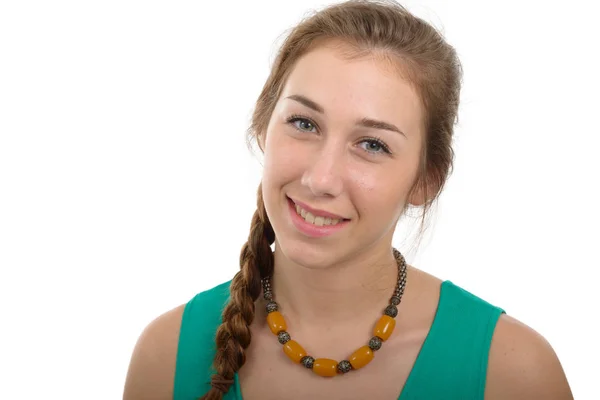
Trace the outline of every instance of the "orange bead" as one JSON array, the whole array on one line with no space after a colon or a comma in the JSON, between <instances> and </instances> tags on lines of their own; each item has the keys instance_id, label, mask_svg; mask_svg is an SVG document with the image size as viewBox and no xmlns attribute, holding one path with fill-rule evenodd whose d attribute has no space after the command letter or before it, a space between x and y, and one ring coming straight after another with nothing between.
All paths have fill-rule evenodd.
<instances>
[{"instance_id":1,"label":"orange bead","mask_svg":"<svg viewBox=\"0 0 600 400\"><path fill-rule=\"evenodd\" d=\"M280 312L276 311L268 314L267 320L269 327L273 334L277 335L279 332L287 330L287 326L284 318Z\"/></svg>"},{"instance_id":2,"label":"orange bead","mask_svg":"<svg viewBox=\"0 0 600 400\"><path fill-rule=\"evenodd\" d=\"M290 340L284 344L283 349L286 355L296 363L300 363L301 359L307 355L305 351L300 344L293 340Z\"/></svg>"},{"instance_id":3,"label":"orange bead","mask_svg":"<svg viewBox=\"0 0 600 400\"><path fill-rule=\"evenodd\" d=\"M314 361L312 370L317 374L324 377L333 377L337 375L337 361L331 359L319 358Z\"/></svg>"},{"instance_id":4,"label":"orange bead","mask_svg":"<svg viewBox=\"0 0 600 400\"><path fill-rule=\"evenodd\" d=\"M353 369L358 369L363 367L373 360L374 354L373 350L367 345L365 345L354 352L348 360L352 366Z\"/></svg>"},{"instance_id":5,"label":"orange bead","mask_svg":"<svg viewBox=\"0 0 600 400\"><path fill-rule=\"evenodd\" d=\"M374 329L374 335L380 337L384 341L388 339L391 335L395 327L396 322L395 319L387 315L383 315L377 323Z\"/></svg>"}]
</instances>

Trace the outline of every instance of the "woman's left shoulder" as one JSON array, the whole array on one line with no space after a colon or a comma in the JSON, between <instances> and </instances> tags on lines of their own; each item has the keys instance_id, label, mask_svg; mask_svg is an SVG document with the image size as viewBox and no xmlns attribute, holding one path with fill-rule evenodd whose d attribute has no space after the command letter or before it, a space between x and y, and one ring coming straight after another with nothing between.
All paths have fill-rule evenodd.
<instances>
[{"instance_id":1,"label":"woman's left shoulder","mask_svg":"<svg viewBox=\"0 0 600 400\"><path fill-rule=\"evenodd\" d=\"M555 352L549 342L540 334L522 322L506 314L502 314L497 323L492 340L489 356L486 383L485 400L504 399L534 399L557 400L572 399L573 397L561 364Z\"/></svg>"}]
</instances>

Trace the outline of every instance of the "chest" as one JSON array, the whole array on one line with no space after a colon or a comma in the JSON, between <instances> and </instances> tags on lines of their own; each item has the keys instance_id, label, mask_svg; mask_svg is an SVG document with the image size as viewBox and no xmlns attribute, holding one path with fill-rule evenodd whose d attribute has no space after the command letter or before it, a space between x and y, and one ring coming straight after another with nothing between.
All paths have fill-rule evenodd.
<instances>
[{"instance_id":1,"label":"chest","mask_svg":"<svg viewBox=\"0 0 600 400\"><path fill-rule=\"evenodd\" d=\"M393 343L385 343L383 348L375 352L375 358L364 368L331 378L321 377L299 364L292 362L283 352L275 337L256 338L248 349L246 363L238 373L243 400L273 400L277 399L302 400L309 398L316 400L344 399L351 400L377 399L386 400L397 400L412 370L424 340L424 335L417 335L413 337L406 337Z\"/></svg>"}]
</instances>

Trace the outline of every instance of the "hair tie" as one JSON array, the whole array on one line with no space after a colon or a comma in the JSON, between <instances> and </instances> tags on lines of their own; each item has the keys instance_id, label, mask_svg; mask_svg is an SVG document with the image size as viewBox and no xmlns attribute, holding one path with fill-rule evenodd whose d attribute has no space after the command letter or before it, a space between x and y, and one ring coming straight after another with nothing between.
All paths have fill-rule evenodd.
<instances>
[{"instance_id":1,"label":"hair tie","mask_svg":"<svg viewBox=\"0 0 600 400\"><path fill-rule=\"evenodd\" d=\"M227 379L221 375L217 374L213 374L211 378L211 380L210 385L224 394L228 391L229 387L234 383L234 379Z\"/></svg>"}]
</instances>

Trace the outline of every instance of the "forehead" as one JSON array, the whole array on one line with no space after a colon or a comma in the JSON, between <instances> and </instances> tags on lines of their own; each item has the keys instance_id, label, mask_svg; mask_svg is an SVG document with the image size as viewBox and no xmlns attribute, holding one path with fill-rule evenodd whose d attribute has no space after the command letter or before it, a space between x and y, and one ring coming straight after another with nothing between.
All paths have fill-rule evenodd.
<instances>
[{"instance_id":1,"label":"forehead","mask_svg":"<svg viewBox=\"0 0 600 400\"><path fill-rule=\"evenodd\" d=\"M371 55L349 58L350 50L339 45L321 45L302 56L296 63L289 76L283 89L281 99L293 94L301 94L320 104L325 110L325 115L346 116L353 119L366 117L383 119L400 124L407 134L418 134L422 126L423 112L420 98L410 82L403 78L399 66L387 58Z\"/></svg>"}]
</instances>

